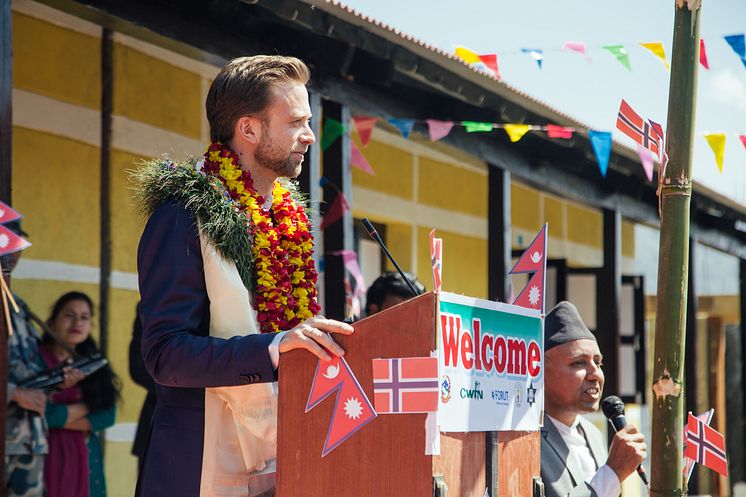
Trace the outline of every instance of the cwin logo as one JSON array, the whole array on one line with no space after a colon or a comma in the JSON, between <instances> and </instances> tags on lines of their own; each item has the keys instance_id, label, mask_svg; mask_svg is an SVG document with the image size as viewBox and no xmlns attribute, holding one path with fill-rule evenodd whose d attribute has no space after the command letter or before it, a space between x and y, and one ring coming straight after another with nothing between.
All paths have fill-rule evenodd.
<instances>
[{"instance_id":1,"label":"cwin logo","mask_svg":"<svg viewBox=\"0 0 746 497\"><path fill-rule=\"evenodd\" d=\"M483 399L483 391L479 387L480 384L477 380L474 384L474 388L472 389L460 388L460 398L477 399Z\"/></svg>"}]
</instances>

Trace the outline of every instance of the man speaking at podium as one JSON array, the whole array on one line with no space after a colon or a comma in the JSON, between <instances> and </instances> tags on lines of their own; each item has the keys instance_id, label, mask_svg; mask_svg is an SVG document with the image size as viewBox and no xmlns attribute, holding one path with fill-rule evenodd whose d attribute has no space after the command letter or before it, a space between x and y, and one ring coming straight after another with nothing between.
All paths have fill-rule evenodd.
<instances>
[{"instance_id":1,"label":"man speaking at podium","mask_svg":"<svg viewBox=\"0 0 746 497\"><path fill-rule=\"evenodd\" d=\"M545 419L541 434L541 475L545 488L545 497L616 497L620 494L621 482L634 473L645 457L647 450L643 435L632 424L615 433L607 456L606 444L599 430L581 415L598 411L604 384L604 375L602 369L602 356L595 338L583 322L573 303L562 301L545 318Z\"/></svg>"},{"instance_id":2,"label":"man speaking at podium","mask_svg":"<svg viewBox=\"0 0 746 497\"><path fill-rule=\"evenodd\" d=\"M149 218L137 250L141 300L139 311L143 329L141 350L146 367L157 384L157 403L136 493L142 497L248 497L273 494L276 443L277 401L271 382L276 381L279 354L301 347L326 360L344 353L328 333L351 334L352 326L315 316L319 311L310 227L294 183L286 179L298 176L306 152L316 139L309 125L311 113L306 89L310 73L304 63L294 57L252 56L232 60L223 67L212 84L205 103L212 141L201 161L175 162L166 158L149 162L134 174L141 206Z\"/></svg>"}]
</instances>

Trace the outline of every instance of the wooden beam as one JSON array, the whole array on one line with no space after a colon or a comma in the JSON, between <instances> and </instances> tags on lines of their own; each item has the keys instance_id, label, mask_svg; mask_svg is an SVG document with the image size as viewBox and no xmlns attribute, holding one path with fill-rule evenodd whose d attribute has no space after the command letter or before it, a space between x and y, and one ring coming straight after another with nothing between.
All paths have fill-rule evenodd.
<instances>
[{"instance_id":1,"label":"wooden beam","mask_svg":"<svg viewBox=\"0 0 746 497\"><path fill-rule=\"evenodd\" d=\"M323 233L324 283L324 313L326 317L340 320L346 318L346 297L344 284L345 270L342 257L333 253L342 250L353 250L352 221L351 211L347 211L342 219L327 227ZM328 212L338 195L337 187L345 196L350 204L352 200L351 173L349 166L350 137L349 133L345 133L323 152L324 176L331 185L327 185L324 189L324 204L322 208L322 214ZM346 124L350 121L349 109L343 105L330 100L324 100L322 104L323 108L323 119L332 118Z\"/></svg>"},{"instance_id":2,"label":"wooden beam","mask_svg":"<svg viewBox=\"0 0 746 497\"><path fill-rule=\"evenodd\" d=\"M489 299L494 301L507 302L510 292L510 280L508 273L511 268L511 198L510 173L500 168L493 166L489 166L488 171L488 291Z\"/></svg>"},{"instance_id":3,"label":"wooden beam","mask_svg":"<svg viewBox=\"0 0 746 497\"><path fill-rule=\"evenodd\" d=\"M12 141L12 21L11 0L0 0L0 199L10 204L12 203L12 187L11 183L12 175L11 149ZM7 411L8 349L8 331L4 313L11 311L6 307L4 299L0 299L0 353L0 399L3 403L0 409L0 433L5 441L6 429ZM5 461L5 443L0 448L0 460ZM10 275L6 275L3 271L0 275L10 286Z\"/></svg>"},{"instance_id":4,"label":"wooden beam","mask_svg":"<svg viewBox=\"0 0 746 497\"><path fill-rule=\"evenodd\" d=\"M112 131L113 95L113 34L111 30L105 28L102 33L101 42L101 136L100 159L100 270L99 293L99 341L101 350L104 354L108 354L108 333L110 285L112 265L111 208L111 153Z\"/></svg>"},{"instance_id":5,"label":"wooden beam","mask_svg":"<svg viewBox=\"0 0 746 497\"><path fill-rule=\"evenodd\" d=\"M599 343L599 347L604 357L605 395L619 395L620 390L619 377L619 343L621 284L621 216L618 210L603 209L603 264L598 273L596 297L597 301L597 321L596 336Z\"/></svg>"}]
</instances>

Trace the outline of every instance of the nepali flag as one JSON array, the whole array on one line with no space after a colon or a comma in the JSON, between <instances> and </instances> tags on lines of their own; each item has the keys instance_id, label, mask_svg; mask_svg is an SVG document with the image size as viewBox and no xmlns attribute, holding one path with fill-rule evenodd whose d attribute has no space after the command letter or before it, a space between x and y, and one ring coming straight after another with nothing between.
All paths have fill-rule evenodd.
<instances>
[{"instance_id":1,"label":"nepali flag","mask_svg":"<svg viewBox=\"0 0 746 497\"><path fill-rule=\"evenodd\" d=\"M5 227L0 224L0 256L1 256L23 250L31 246L31 243L17 235Z\"/></svg>"},{"instance_id":2,"label":"nepali flag","mask_svg":"<svg viewBox=\"0 0 746 497\"><path fill-rule=\"evenodd\" d=\"M22 215L6 204L0 200L0 224L4 224L10 222L15 221L22 218Z\"/></svg>"},{"instance_id":3,"label":"nepali flag","mask_svg":"<svg viewBox=\"0 0 746 497\"><path fill-rule=\"evenodd\" d=\"M722 434L709 426L689 412L686 430L686 441L685 456L715 471L724 476L728 476L727 458L726 454L724 438Z\"/></svg>"},{"instance_id":4,"label":"nepali flag","mask_svg":"<svg viewBox=\"0 0 746 497\"><path fill-rule=\"evenodd\" d=\"M623 98L622 99L616 124L617 129L621 131L627 136L645 148L659 156L658 134L651 124L636 113Z\"/></svg>"},{"instance_id":5,"label":"nepali flag","mask_svg":"<svg viewBox=\"0 0 746 497\"><path fill-rule=\"evenodd\" d=\"M336 392L335 404L327 436L322 452L322 457L325 456L366 424L375 419L377 415L371 404L346 361L340 357L334 357L329 361L318 361L305 412L309 411L327 397Z\"/></svg>"},{"instance_id":6,"label":"nepali flag","mask_svg":"<svg viewBox=\"0 0 746 497\"><path fill-rule=\"evenodd\" d=\"M380 414L437 412L439 396L438 373L438 359L434 357L416 357L413 358L373 359L373 384L375 409Z\"/></svg>"},{"instance_id":7,"label":"nepali flag","mask_svg":"<svg viewBox=\"0 0 746 497\"><path fill-rule=\"evenodd\" d=\"M510 273L510 274L533 273L527 285L515 299L512 304L533 309L537 309L544 313L545 280L546 266L546 238L547 224L545 224L528 247L517 261Z\"/></svg>"}]
</instances>

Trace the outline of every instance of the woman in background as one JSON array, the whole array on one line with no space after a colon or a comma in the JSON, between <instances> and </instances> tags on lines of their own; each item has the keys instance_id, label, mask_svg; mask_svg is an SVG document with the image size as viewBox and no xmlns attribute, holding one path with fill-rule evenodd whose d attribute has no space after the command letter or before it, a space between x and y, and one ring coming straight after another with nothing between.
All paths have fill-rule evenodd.
<instances>
[{"instance_id":1,"label":"woman in background","mask_svg":"<svg viewBox=\"0 0 746 497\"><path fill-rule=\"evenodd\" d=\"M96 433L114 424L117 403L119 399L120 382L110 367L106 365L71 387L53 394L47 405L45 416L50 429L49 438L49 453L46 459L44 475L47 497L105 497L106 493L101 446ZM93 312L93 304L88 296L79 292L70 292L57 299L46 323L54 337L46 333L42 340L41 354L47 367L52 368L73 358L72 349L79 356L91 356L99 351L91 335Z\"/></svg>"}]
</instances>

